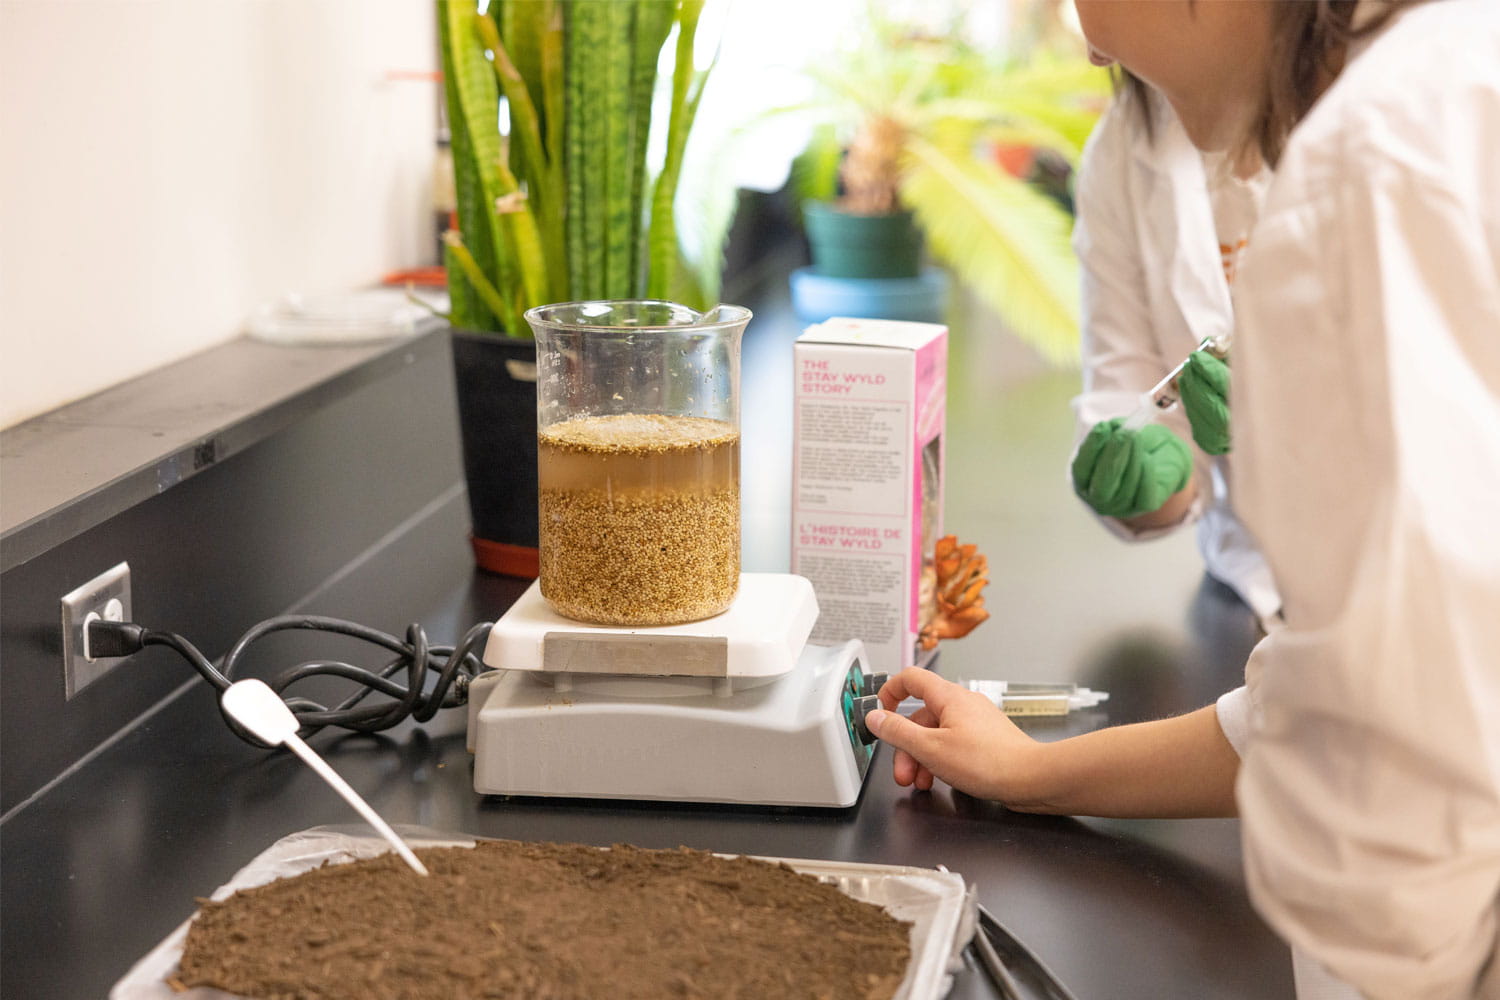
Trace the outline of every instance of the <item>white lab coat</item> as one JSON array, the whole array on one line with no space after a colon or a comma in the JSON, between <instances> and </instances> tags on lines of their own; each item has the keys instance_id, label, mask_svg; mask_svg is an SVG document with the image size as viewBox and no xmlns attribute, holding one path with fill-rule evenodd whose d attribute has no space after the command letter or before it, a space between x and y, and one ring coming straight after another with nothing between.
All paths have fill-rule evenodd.
<instances>
[{"instance_id":1,"label":"white lab coat","mask_svg":"<svg viewBox=\"0 0 1500 1000\"><path fill-rule=\"evenodd\" d=\"M1249 888L1257 907L1281 933L1374 999L1500 998L1500 635L1500 4L1493 0L1440 0L1412 7L1353 57L1290 139L1236 282L1234 505L1260 541L1284 598L1285 626L1261 641L1246 668L1253 724L1237 787Z\"/></svg>"},{"instance_id":2,"label":"white lab coat","mask_svg":"<svg viewBox=\"0 0 1500 1000\"><path fill-rule=\"evenodd\" d=\"M1074 244L1082 269L1082 334L1083 392L1074 400L1079 440L1099 421L1130 414L1143 394L1193 351L1204 337L1225 335L1234 328L1231 301L1222 266L1202 157L1165 101L1153 101L1153 136L1149 138L1134 105L1117 100L1092 133L1080 167ZM1195 446L1186 416L1180 406L1161 420L1190 446L1199 494L1184 521L1197 521L1199 546L1210 575L1233 588L1264 622L1276 615L1281 603L1263 556L1228 502L1231 456L1211 457ZM1114 518L1100 517L1101 523L1127 541L1156 537L1176 527L1136 532Z\"/></svg>"}]
</instances>

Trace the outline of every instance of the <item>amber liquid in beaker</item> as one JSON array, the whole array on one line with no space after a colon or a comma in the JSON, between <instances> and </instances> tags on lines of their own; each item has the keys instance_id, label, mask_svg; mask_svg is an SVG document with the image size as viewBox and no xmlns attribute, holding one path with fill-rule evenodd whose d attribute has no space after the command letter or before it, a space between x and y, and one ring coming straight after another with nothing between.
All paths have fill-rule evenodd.
<instances>
[{"instance_id":1,"label":"amber liquid in beaker","mask_svg":"<svg viewBox=\"0 0 1500 1000\"><path fill-rule=\"evenodd\" d=\"M543 595L558 613L583 622L617 625L663 625L699 620L726 611L736 594L740 565L739 431L729 423L700 417L639 414L576 418L547 427L538 435L540 581Z\"/></svg>"}]
</instances>

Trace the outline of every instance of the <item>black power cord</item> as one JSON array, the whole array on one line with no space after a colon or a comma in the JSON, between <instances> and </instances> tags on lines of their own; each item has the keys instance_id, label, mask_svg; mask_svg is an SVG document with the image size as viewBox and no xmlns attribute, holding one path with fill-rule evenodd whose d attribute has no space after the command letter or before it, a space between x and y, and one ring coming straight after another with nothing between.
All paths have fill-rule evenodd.
<instances>
[{"instance_id":1,"label":"black power cord","mask_svg":"<svg viewBox=\"0 0 1500 1000\"><path fill-rule=\"evenodd\" d=\"M306 739L328 725L366 734L386 730L409 718L426 723L440 710L467 704L469 682L485 669L473 650L487 638L492 622L475 624L456 646L431 645L419 624L409 625L405 639L356 623L322 616L292 615L266 619L238 638L218 668L186 638L174 633L150 629L134 623L93 619L87 624L86 647L91 658L128 656L149 646L166 646L181 654L205 680L221 693L233 683L235 671L251 644L277 631L306 630L343 634L382 647L395 656L374 671L336 660L308 660L266 681L283 699L301 724L299 735ZM285 696L284 691L295 683L317 676L341 677L360 689L332 708L302 696ZM260 748L269 746L222 711L225 722L238 737ZM372 705L360 704L374 692L388 698ZM428 674L438 675L430 686Z\"/></svg>"}]
</instances>

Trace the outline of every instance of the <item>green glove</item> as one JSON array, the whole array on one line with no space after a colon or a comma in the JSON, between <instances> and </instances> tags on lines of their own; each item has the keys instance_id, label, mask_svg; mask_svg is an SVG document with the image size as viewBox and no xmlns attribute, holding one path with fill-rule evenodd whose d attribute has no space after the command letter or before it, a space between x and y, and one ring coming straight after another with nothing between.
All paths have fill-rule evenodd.
<instances>
[{"instance_id":1,"label":"green glove","mask_svg":"<svg viewBox=\"0 0 1500 1000\"><path fill-rule=\"evenodd\" d=\"M1199 350L1190 355L1186 366L1175 382L1184 409L1191 425L1193 438L1202 450L1211 455L1222 455L1230 450L1230 437L1228 396L1231 373L1227 364L1206 351Z\"/></svg>"},{"instance_id":2,"label":"green glove","mask_svg":"<svg viewBox=\"0 0 1500 1000\"><path fill-rule=\"evenodd\" d=\"M1103 516L1131 518L1156 510L1187 484L1192 470L1191 453L1186 443L1165 427L1152 423L1135 431L1122 429L1123 418L1096 423L1080 446L1072 464L1072 476L1075 490L1082 499Z\"/></svg>"}]
</instances>

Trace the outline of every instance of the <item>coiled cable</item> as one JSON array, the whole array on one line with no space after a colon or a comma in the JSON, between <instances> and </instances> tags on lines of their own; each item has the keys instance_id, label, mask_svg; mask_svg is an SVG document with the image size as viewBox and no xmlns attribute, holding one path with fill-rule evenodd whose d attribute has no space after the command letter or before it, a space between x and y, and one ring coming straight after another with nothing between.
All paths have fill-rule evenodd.
<instances>
[{"instance_id":1,"label":"coiled cable","mask_svg":"<svg viewBox=\"0 0 1500 1000\"><path fill-rule=\"evenodd\" d=\"M469 682L485 669L474 651L487 638L492 622L474 624L456 646L431 645L421 625L409 624L404 639L358 623L323 616L289 615L264 620L239 637L217 667L187 639L175 633L150 629L135 623L92 620L87 624L87 647L92 657L129 655L151 645L172 648L220 693L229 687L250 646L269 634L292 630L311 630L345 635L379 646L395 655L380 667L369 669L338 660L311 660L289 668L266 682L282 698L300 722L299 735L306 739L329 725L365 734L387 730L410 718L426 723L441 709L467 704ZM358 689L331 708L305 696L285 694L292 685L316 677L338 677L353 683ZM222 711L226 725L242 739L258 747L268 746ZM387 696L375 704L362 704L371 694Z\"/></svg>"}]
</instances>

